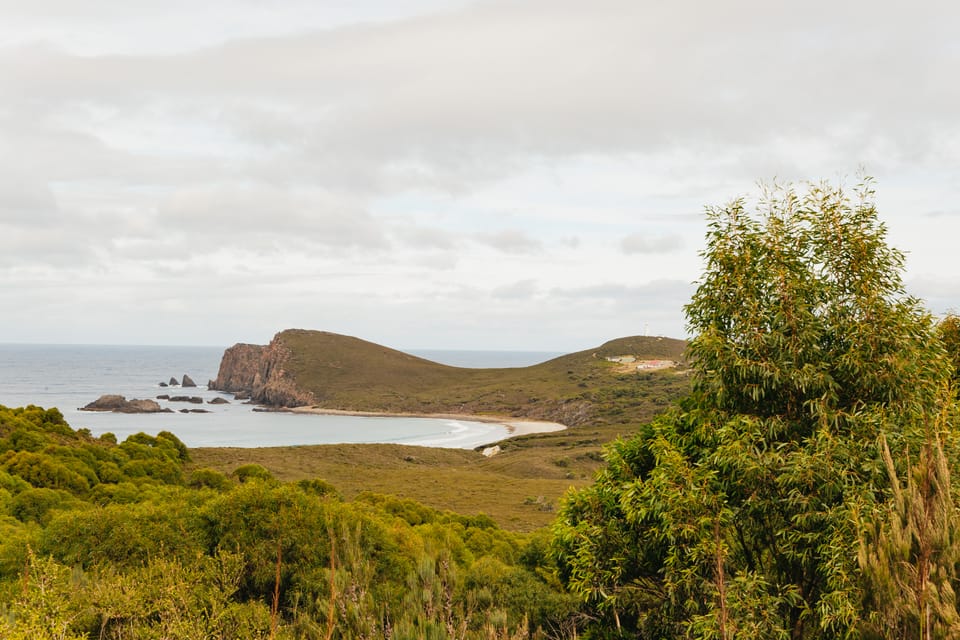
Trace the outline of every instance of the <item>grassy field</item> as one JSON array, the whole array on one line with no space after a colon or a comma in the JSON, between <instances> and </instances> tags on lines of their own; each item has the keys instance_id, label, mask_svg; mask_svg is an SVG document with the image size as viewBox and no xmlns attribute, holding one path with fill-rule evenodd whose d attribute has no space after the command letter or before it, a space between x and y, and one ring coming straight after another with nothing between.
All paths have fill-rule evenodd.
<instances>
[{"instance_id":1,"label":"grassy field","mask_svg":"<svg viewBox=\"0 0 960 640\"><path fill-rule=\"evenodd\" d=\"M398 410L397 405L381 400L409 393L419 404L406 403L405 409L486 413L541 418L554 401L590 408L584 419L563 431L522 436L500 442L502 452L488 459L476 451L377 444L324 445L268 448L215 448L191 450L191 469L209 467L230 475L240 465L255 463L266 467L278 479L286 481L320 478L332 483L347 499L367 491L411 498L430 506L466 514L486 513L507 529L526 531L550 524L559 500L568 489L589 483L602 461L602 445L618 437L626 436L687 391L690 381L682 368L643 372L607 361L605 357L629 354L652 358L680 359L679 341L629 338L611 342L598 349L565 356L531 367L512 369L462 369L439 365L408 356L419 374L404 378L395 367L389 374L368 366L373 355L364 346L358 371L367 371L363 384L345 381L337 385L340 408ZM347 363L358 354L327 354L324 366L314 357L313 366L331 368L330 362ZM311 359L301 358L297 364L309 372ZM316 384L331 372L323 372L310 379ZM347 402L355 394L361 395L361 401ZM396 358L395 352L384 355L384 360ZM428 386L433 390L429 396L422 390ZM475 387L463 381L466 375Z\"/></svg>"},{"instance_id":2,"label":"grassy field","mask_svg":"<svg viewBox=\"0 0 960 640\"><path fill-rule=\"evenodd\" d=\"M475 451L385 444L355 444L260 448L208 448L191 450L192 461L188 469L207 467L229 474L242 465L254 463L267 467L277 479L287 481L320 478L332 483L347 499L366 491L408 497L430 506L466 514L486 513L506 529L526 531L550 524L559 499L567 489L589 483L601 462L602 444L631 433L637 425L619 424L593 427L583 426L559 432L529 435L503 441L501 454L488 458Z\"/></svg>"}]
</instances>

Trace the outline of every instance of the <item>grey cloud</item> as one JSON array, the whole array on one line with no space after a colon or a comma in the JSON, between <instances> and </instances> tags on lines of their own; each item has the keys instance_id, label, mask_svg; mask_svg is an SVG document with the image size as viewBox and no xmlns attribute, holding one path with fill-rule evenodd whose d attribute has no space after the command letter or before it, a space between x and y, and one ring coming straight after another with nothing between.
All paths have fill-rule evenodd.
<instances>
[{"instance_id":1,"label":"grey cloud","mask_svg":"<svg viewBox=\"0 0 960 640\"><path fill-rule=\"evenodd\" d=\"M50 180L71 180L103 174L110 167L124 165L120 158L127 158L125 153L109 149L95 137L66 126L44 121L34 108L0 115L0 167L6 175L14 174L39 182ZM0 90L0 98L7 99L4 91Z\"/></svg>"},{"instance_id":2,"label":"grey cloud","mask_svg":"<svg viewBox=\"0 0 960 640\"><path fill-rule=\"evenodd\" d=\"M960 298L960 283L955 278L941 277L930 275L924 275L908 279L905 284L908 291L912 294L918 296L926 301L937 311L947 310L951 305L955 305Z\"/></svg>"},{"instance_id":3,"label":"grey cloud","mask_svg":"<svg viewBox=\"0 0 960 640\"><path fill-rule=\"evenodd\" d=\"M18 270L40 268L49 275L48 268L70 270L89 265L96 261L95 248L72 230L54 226L40 229L34 228L11 227L0 222L0 271L15 274ZM18 285L22 285L24 281L14 278Z\"/></svg>"},{"instance_id":4,"label":"grey cloud","mask_svg":"<svg viewBox=\"0 0 960 640\"><path fill-rule=\"evenodd\" d=\"M660 279L647 283L633 286L611 283L572 288L555 288L549 293L559 298L574 300L582 300L605 301L632 308L655 307L665 308L678 307L686 303L694 289L693 285L685 281Z\"/></svg>"},{"instance_id":5,"label":"grey cloud","mask_svg":"<svg viewBox=\"0 0 960 640\"><path fill-rule=\"evenodd\" d=\"M417 175L440 186L454 184L480 167L502 167L517 154L565 155L601 152L649 152L682 144L746 151L759 142L784 141L771 159L779 164L793 160L792 139L806 136L834 140L844 149L864 149L884 138L907 159L946 129L955 130L960 88L935 79L950 76L959 54L939 33L942 14L919 6L907 16L889 15L876 5L831 6L829 24L823 21L816 2L797 10L750 3L652 5L619 0L594 3L542 2L522 3L485 2L457 11L368 26L335 29L294 36L242 40L179 55L78 57L36 48L8 49L0 58L0 71L9 82L11 98L21 94L48 107L76 101L134 105L164 99L209 106L194 113L198 123L228 126L236 139L288 152L280 156L298 170L352 168L353 179L369 186L407 162L427 168Z\"/></svg>"},{"instance_id":6,"label":"grey cloud","mask_svg":"<svg viewBox=\"0 0 960 640\"><path fill-rule=\"evenodd\" d=\"M542 245L539 240L535 239L525 232L513 229L508 229L496 232L477 234L474 237L476 241L505 253L515 254L532 253L540 250Z\"/></svg>"},{"instance_id":7,"label":"grey cloud","mask_svg":"<svg viewBox=\"0 0 960 640\"><path fill-rule=\"evenodd\" d=\"M448 271L456 268L459 263L459 256L454 252L429 252L415 255L410 261L415 264L433 271Z\"/></svg>"},{"instance_id":8,"label":"grey cloud","mask_svg":"<svg viewBox=\"0 0 960 640\"><path fill-rule=\"evenodd\" d=\"M677 235L656 236L642 233L634 233L623 238L620 243L620 247L623 253L628 254L646 254L667 253L683 247L683 243L682 238Z\"/></svg>"},{"instance_id":9,"label":"grey cloud","mask_svg":"<svg viewBox=\"0 0 960 640\"><path fill-rule=\"evenodd\" d=\"M357 202L318 191L303 192L260 185L227 185L176 191L161 204L159 217L164 223L188 232L200 230L217 236L228 242L237 235L266 237L287 236L302 242L341 248L361 247L366 248L383 248L387 246L386 238L374 220Z\"/></svg>"},{"instance_id":10,"label":"grey cloud","mask_svg":"<svg viewBox=\"0 0 960 640\"><path fill-rule=\"evenodd\" d=\"M889 3L786 3L605 0L491 0L463 6L425 0L435 15L382 7L409 3L334 3L357 13L340 21L317 18L331 3L285 3L275 10L213 0L201 7L186 0L72 3L67 0L0 1L0 146L0 235L4 281L17 285L25 271L69 283L79 263L108 280L135 277L152 286L166 277L179 287L194 273L245 268L272 292L294 277L280 269L285 262L355 270L382 264L405 266L390 282L467 264L451 274L464 281L485 246L551 277L546 245L572 264L587 251L562 251L574 232L617 249L618 238L583 211L604 186L593 158L605 167L635 164L655 176L646 210L668 212L670 220L650 220L659 229L702 204L721 204L764 176L809 177L863 163L887 173L941 171L926 184L943 191L959 160L960 86L952 81L960 54L948 25L957 19L958 7L938 0L905 10ZM502 305L464 315L465 305L449 304L445 321L481 332L530 322L532 334L550 322L571 337L619 321L634 325L658 308L674 319L692 287L682 282L547 289L516 282L492 293L466 281L463 301L499 294ZM450 194L446 226L404 226L410 210L383 219L371 214L371 201L420 192ZM569 228L526 178L557 168L581 224ZM503 178L502 211L521 211L531 201L542 214L474 226L484 188ZM664 247L628 237L619 248L630 254ZM255 321L271 330L277 316L271 304ZM418 298L405 327L427 321ZM273 21L276 13L304 16L303 23ZM944 286L925 285L930 296L953 296ZM355 316L317 295L347 323ZM373 308L403 297L389 290ZM97 278L78 298L95 299ZM521 304L528 292L538 297L535 310ZM85 45L67 32L89 30ZM532 230L556 222L542 240ZM357 287L364 304L377 292ZM98 35L117 42L95 48ZM296 313L303 295L288 304Z\"/></svg>"},{"instance_id":11,"label":"grey cloud","mask_svg":"<svg viewBox=\"0 0 960 640\"><path fill-rule=\"evenodd\" d=\"M491 296L495 298L514 300L530 300L536 295L538 288L534 280L526 279L496 288L491 291Z\"/></svg>"},{"instance_id":12,"label":"grey cloud","mask_svg":"<svg viewBox=\"0 0 960 640\"><path fill-rule=\"evenodd\" d=\"M4 181L0 186L0 223L11 226L36 227L49 225L56 222L59 216L58 206L52 192L48 186L29 177L22 179L8 173Z\"/></svg>"},{"instance_id":13,"label":"grey cloud","mask_svg":"<svg viewBox=\"0 0 960 640\"><path fill-rule=\"evenodd\" d=\"M329 28L372 21L387 21L434 10L449 10L467 2L463 0L406 0L401 3L390 0L365 0L361 2L316 2L308 0L286 0L271 3L237 2L233 0L209 0L201 6L190 0L131 0L124 2L109 0L86 0L81 6L69 0L32 0L29 4L12 0L0 0L0 11L3 15L7 41L22 42L55 40L76 51L92 54L141 50L145 47L171 53L205 47L247 35L262 37L266 35L278 36L310 29Z\"/></svg>"},{"instance_id":14,"label":"grey cloud","mask_svg":"<svg viewBox=\"0 0 960 640\"><path fill-rule=\"evenodd\" d=\"M408 246L417 249L432 249L448 251L456 248L458 241L455 235L443 229L397 223L393 229L393 234Z\"/></svg>"}]
</instances>

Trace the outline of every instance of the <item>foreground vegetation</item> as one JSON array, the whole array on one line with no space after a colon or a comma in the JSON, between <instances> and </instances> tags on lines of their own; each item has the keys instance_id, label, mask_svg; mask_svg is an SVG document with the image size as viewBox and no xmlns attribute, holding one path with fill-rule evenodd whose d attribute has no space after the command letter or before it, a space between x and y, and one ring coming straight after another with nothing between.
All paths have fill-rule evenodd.
<instances>
[{"instance_id":1,"label":"foreground vegetation","mask_svg":"<svg viewBox=\"0 0 960 640\"><path fill-rule=\"evenodd\" d=\"M268 638L389 637L540 637L561 632L578 608L576 600L562 591L549 557L546 533L524 534L502 531L488 516L465 516L426 507L411 500L369 493L345 501L333 486L318 479L282 484L260 465L241 465L230 477L203 467L184 474L189 451L173 434L135 435L118 444L109 436L97 439L71 429L56 409L0 409L0 638Z\"/></svg>"},{"instance_id":2,"label":"foreground vegetation","mask_svg":"<svg viewBox=\"0 0 960 640\"><path fill-rule=\"evenodd\" d=\"M755 214L741 201L710 212L704 277L686 312L696 336L689 345L692 387L681 402L654 417L661 392L686 386L685 376L607 372L604 385L587 386L594 417L573 430L510 440L492 460L473 452L378 446L189 451L173 434L135 435L123 442L71 430L57 410L0 408L0 638L690 638L719 639L960 638L960 482L957 382L960 377L960 321L952 316L938 323L902 288L902 254L888 247L866 182L853 198L829 185L769 191ZM562 483L579 485L562 499L557 517L543 495L522 502L542 517L518 510L516 486L555 492ZM490 505L490 495L509 503L492 518L477 511ZM599 454L599 443L616 432L622 435ZM553 528L523 531L550 519Z\"/></svg>"},{"instance_id":3,"label":"foreground vegetation","mask_svg":"<svg viewBox=\"0 0 960 640\"><path fill-rule=\"evenodd\" d=\"M585 614L581 602L562 587L550 551L549 525L561 495L572 485L585 485L602 462L601 445L648 420L689 387L689 378L674 370L640 374L619 370L604 357L637 351L638 343L623 340L607 343L608 350L569 358L532 371L562 371L579 399L592 407L593 421L570 432L531 435L501 443L503 453L489 459L474 451L379 445L188 450L173 433L138 434L119 444L110 434L94 439L87 430L73 431L56 409L0 407L0 638L486 638L571 637ZM676 354L678 341L640 341L655 358L664 344ZM527 391L549 383L526 371ZM483 370L493 384L500 370Z\"/></svg>"},{"instance_id":4,"label":"foreground vegetation","mask_svg":"<svg viewBox=\"0 0 960 640\"><path fill-rule=\"evenodd\" d=\"M696 336L689 345L696 380L692 394L677 408L657 418L634 437L613 444L598 482L566 499L554 528L563 580L604 618L596 633L645 638L960 638L960 540L957 405L952 383L957 373L944 347L956 321L950 318L939 326L901 286L903 255L887 246L867 182L852 199L839 188L816 184L802 195L788 189L767 192L755 214L741 200L710 213L705 274L686 312Z\"/></svg>"}]
</instances>

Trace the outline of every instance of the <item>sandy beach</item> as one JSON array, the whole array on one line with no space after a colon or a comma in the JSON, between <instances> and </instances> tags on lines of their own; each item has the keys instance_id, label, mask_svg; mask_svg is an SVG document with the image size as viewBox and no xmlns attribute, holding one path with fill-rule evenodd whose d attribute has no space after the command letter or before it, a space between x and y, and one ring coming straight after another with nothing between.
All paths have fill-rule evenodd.
<instances>
[{"instance_id":1,"label":"sandy beach","mask_svg":"<svg viewBox=\"0 0 960 640\"><path fill-rule=\"evenodd\" d=\"M479 422L503 425L508 431L511 436L517 436L538 433L554 432L566 429L566 425L553 422L532 420L506 416L477 415L471 414L437 413L370 412L366 411L351 411L328 409L312 406L303 406L284 410L294 413L325 415L363 416L372 417L390 417L423 418L455 420L467 422Z\"/></svg>"}]
</instances>

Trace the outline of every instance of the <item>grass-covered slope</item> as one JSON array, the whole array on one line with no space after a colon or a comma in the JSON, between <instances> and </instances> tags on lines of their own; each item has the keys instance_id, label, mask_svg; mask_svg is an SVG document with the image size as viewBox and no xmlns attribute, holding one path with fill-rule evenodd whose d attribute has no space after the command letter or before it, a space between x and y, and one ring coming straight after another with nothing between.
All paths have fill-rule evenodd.
<instances>
[{"instance_id":1,"label":"grass-covered slope","mask_svg":"<svg viewBox=\"0 0 960 640\"><path fill-rule=\"evenodd\" d=\"M230 448L191 450L195 466L213 468L227 474L243 464L261 464L281 480L292 481L320 477L334 484L348 498L370 490L410 498L434 508L447 509L466 514L486 513L508 529L529 530L549 524L558 499L569 487L586 485L602 462L602 445L632 432L686 392L690 384L683 367L639 372L635 363L615 363L606 359L630 355L641 359L680 360L684 342L664 338L632 337L611 341L595 349L566 355L531 367L511 369L467 369L445 366L354 338L316 332L287 331L279 335L293 355L286 365L294 368L299 384L309 385L321 405L329 408L481 413L557 419L573 427L569 430L516 437L500 443L502 452L488 459L475 451L427 448L385 444L304 446L248 449ZM580 409L578 415L550 413L550 409Z\"/></svg>"},{"instance_id":2,"label":"grass-covered slope","mask_svg":"<svg viewBox=\"0 0 960 640\"><path fill-rule=\"evenodd\" d=\"M625 373L645 383L639 386L669 388L685 385L675 369L654 378L637 372L635 365L612 362L606 359L629 355L638 360L655 359L682 361L685 342L668 338L635 336L610 341L596 348L566 355L530 367L474 369L447 366L353 337L318 331L289 330L278 334L277 339L290 353L284 365L287 374L299 388L312 393L318 406L330 409L394 412L492 414L553 420L572 425L593 421L610 408L610 388L622 385Z\"/></svg>"}]
</instances>

